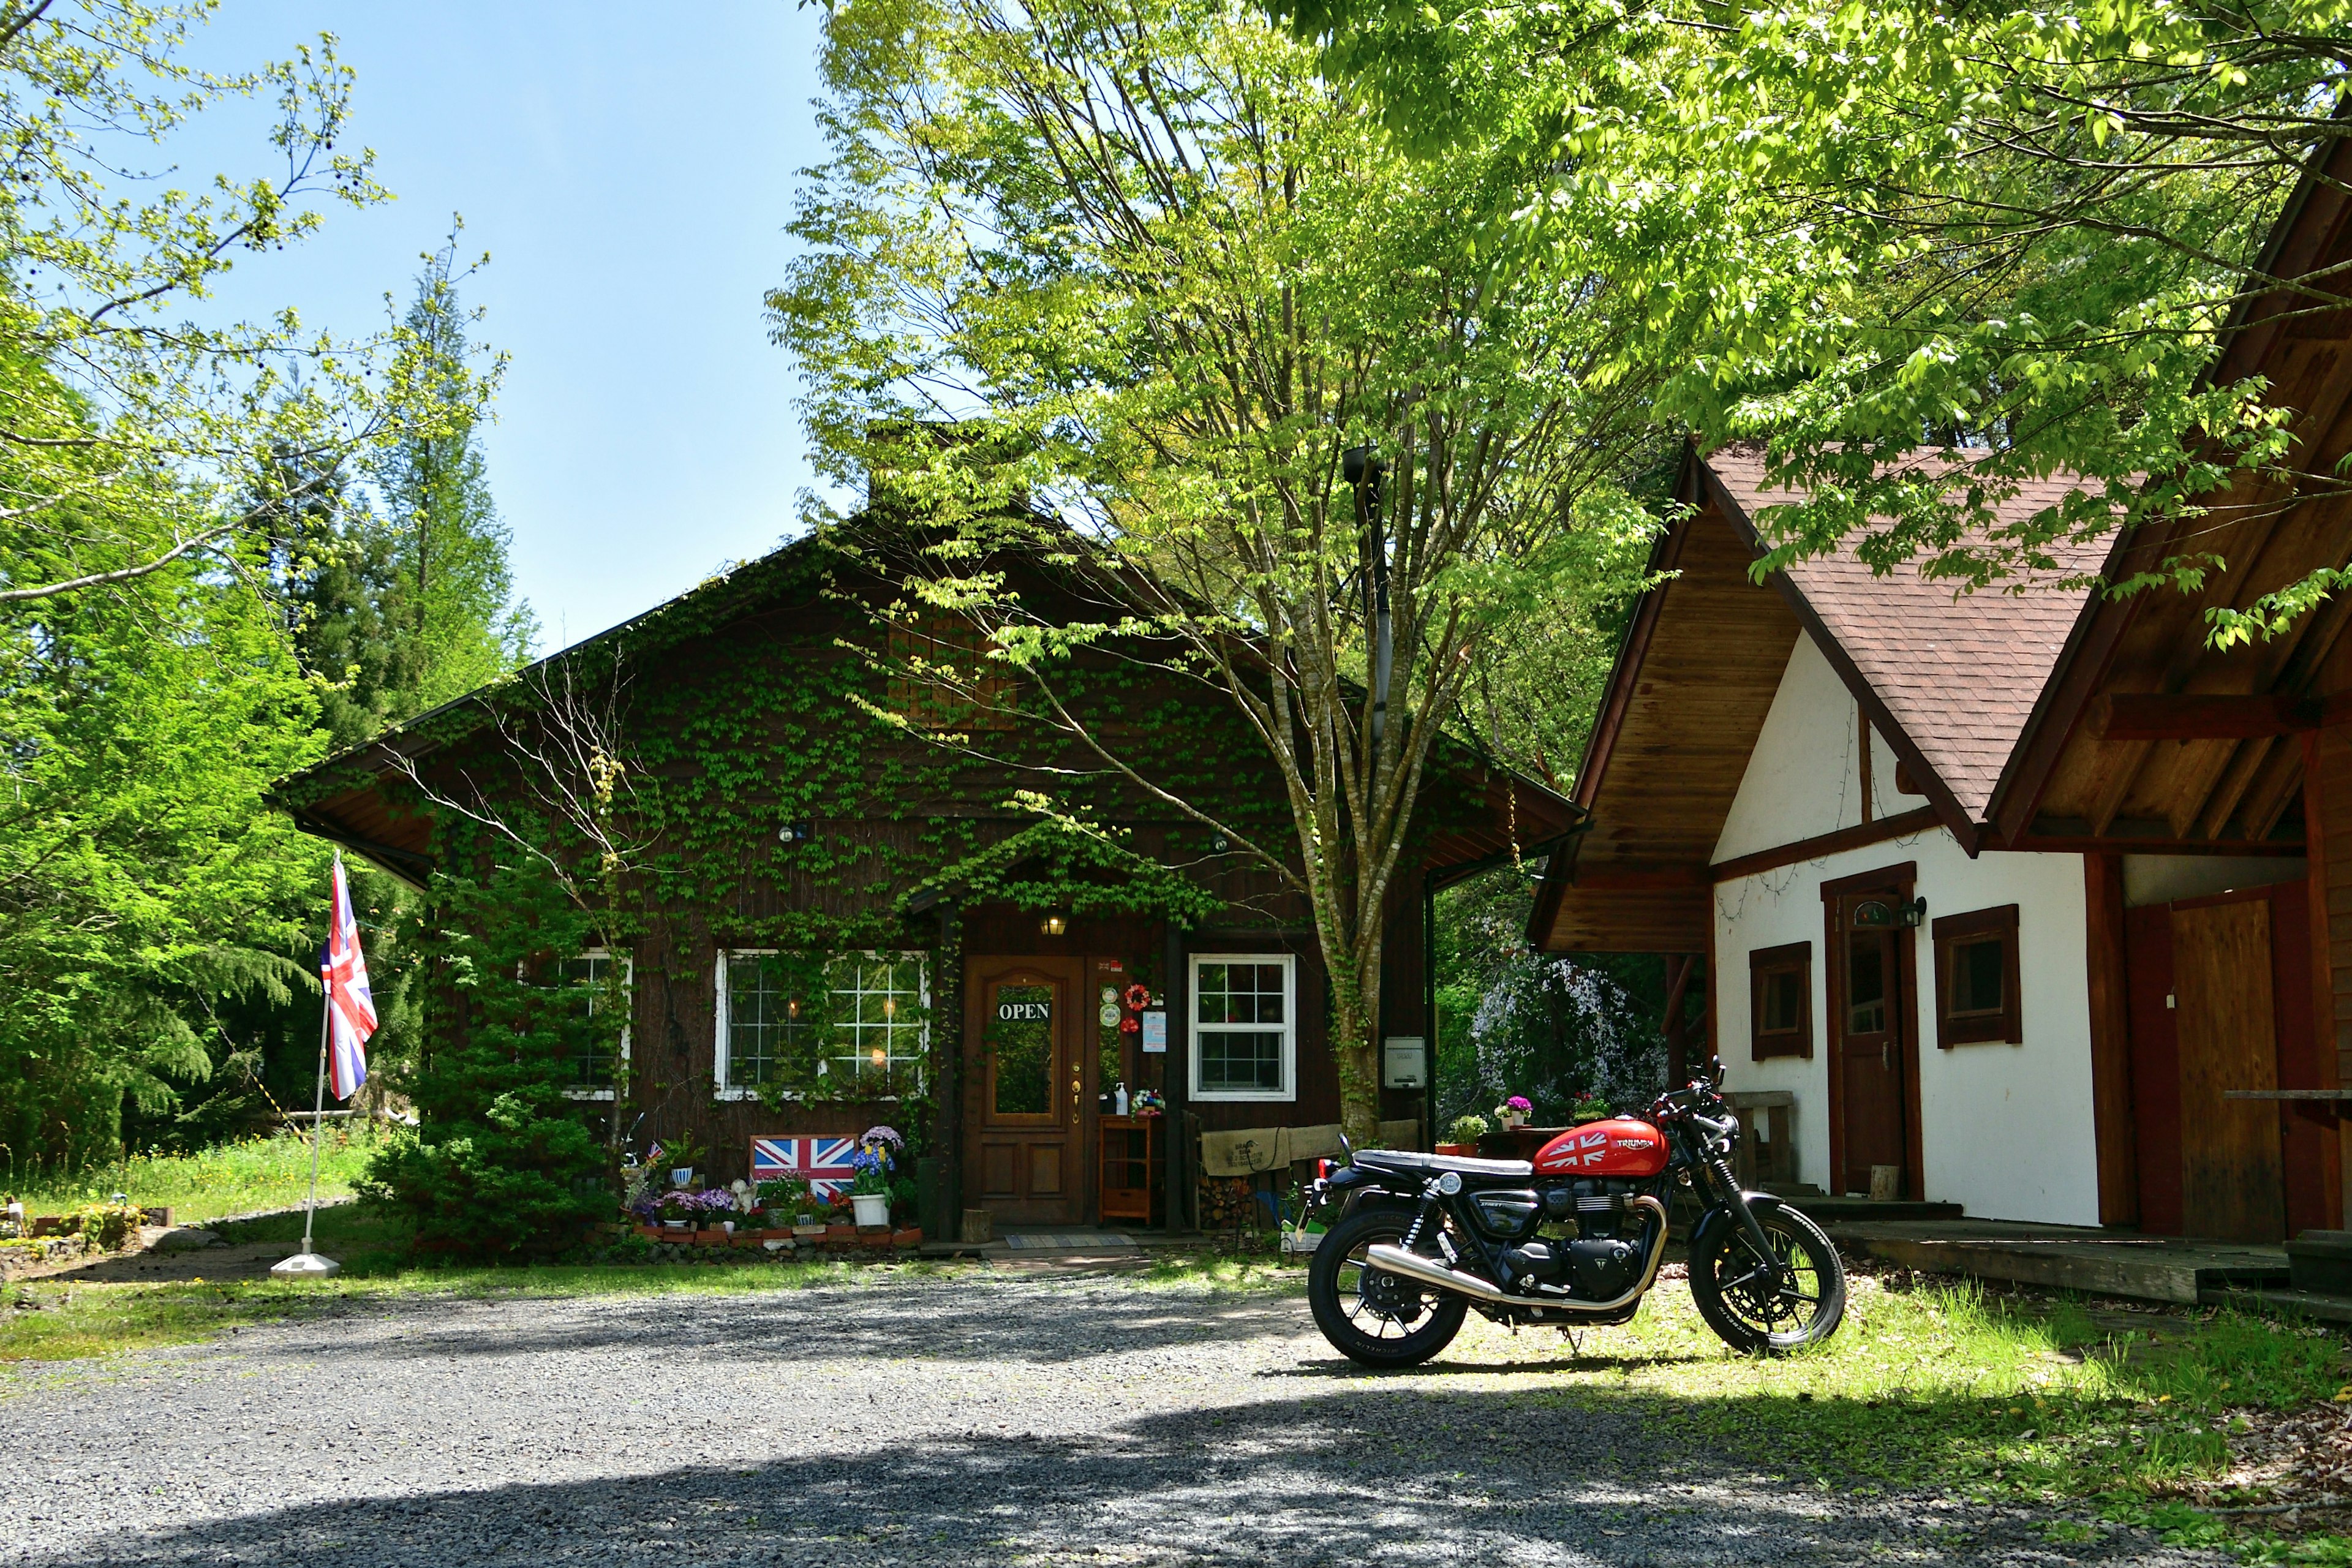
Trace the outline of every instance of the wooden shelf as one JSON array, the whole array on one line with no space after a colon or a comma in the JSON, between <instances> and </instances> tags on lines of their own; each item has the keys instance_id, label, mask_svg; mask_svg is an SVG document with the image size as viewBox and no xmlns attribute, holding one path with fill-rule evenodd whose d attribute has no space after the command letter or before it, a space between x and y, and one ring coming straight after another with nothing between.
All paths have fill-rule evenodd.
<instances>
[{"instance_id":1,"label":"wooden shelf","mask_svg":"<svg viewBox=\"0 0 2352 1568\"><path fill-rule=\"evenodd\" d=\"M1160 1117L1103 1116L1098 1119L1100 1215L1104 1219L1130 1219L1149 1223L1150 1216L1154 1148Z\"/></svg>"}]
</instances>

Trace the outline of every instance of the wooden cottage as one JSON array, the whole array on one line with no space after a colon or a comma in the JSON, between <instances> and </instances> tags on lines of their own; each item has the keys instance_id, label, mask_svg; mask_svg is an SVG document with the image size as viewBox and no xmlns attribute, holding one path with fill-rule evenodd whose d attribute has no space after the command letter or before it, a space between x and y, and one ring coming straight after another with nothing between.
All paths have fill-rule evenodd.
<instances>
[{"instance_id":1,"label":"wooden cottage","mask_svg":"<svg viewBox=\"0 0 2352 1568\"><path fill-rule=\"evenodd\" d=\"M1676 574L1639 606L1577 784L1593 823L1548 868L1533 933L1550 951L1644 951L1706 957L1708 1034L1740 1091L1790 1104L1790 1144L1771 1163L1834 1193L1869 1193L1874 1180L1989 1217L2137 1226L2152 1233L2263 1241L2344 1221L2338 1087L2352 1078L2352 641L2342 637L2352 597L2340 592L2270 641L2210 647L2208 609L2249 606L2269 592L2352 558L2352 516L2336 467L2352 447L2352 314L2281 292L2239 312L2215 374L2264 376L2293 416L2300 483L2249 478L2209 502L2206 514L2060 563L2116 580L2176 555L2208 551L2222 562L2200 592L2093 595L2058 583L1961 598L1906 569L1881 578L1844 553L1750 580L1761 509L1796 498L1767 489L1759 454L1733 449L1690 460L1682 494L1695 510L1660 541L1655 565ZM2352 261L2345 192L2352 154L2331 142L2332 180L2308 179L2278 224L2263 269L2289 277ZM2063 497L2064 479L2027 489L2002 510L2025 516Z\"/></svg>"},{"instance_id":2,"label":"wooden cottage","mask_svg":"<svg viewBox=\"0 0 2352 1568\"><path fill-rule=\"evenodd\" d=\"M972 626L898 604L900 578L827 540L803 541L287 782L279 799L303 826L418 886L525 860L513 825L564 841L574 862L595 848L551 829L546 757L600 755L622 767L616 876L620 951L527 952L516 965L551 982L603 980L620 965L629 1015L619 1058L581 1070L580 1109L637 1150L686 1139L719 1181L749 1174L757 1141L853 1137L877 1121L897 1126L939 1164L938 1214L986 1208L1001 1226L1187 1222L1200 1135L1255 1130L1253 1166L1321 1148L1340 1117L1324 969L1301 901L1215 833L1120 780L1082 747L1024 710L1022 692L1004 681L926 678L924 669L982 668ZM1381 1032L1394 1047L1381 1110L1399 1138L1424 1137L1428 897L1439 884L1567 827L1567 803L1446 741L1435 759L1410 865L1389 914ZM1074 666L1061 693L1143 776L1270 844L1291 836L1279 780L1226 702L1133 647ZM1161 1118L1118 1117L1119 1087L1164 1097ZM1060 591L1041 567L1005 562L1035 605ZM435 1008L427 1048L467 1021L454 994ZM486 924L523 917L477 896L464 918ZM1050 794L1060 819L1034 809L1034 791Z\"/></svg>"}]
</instances>

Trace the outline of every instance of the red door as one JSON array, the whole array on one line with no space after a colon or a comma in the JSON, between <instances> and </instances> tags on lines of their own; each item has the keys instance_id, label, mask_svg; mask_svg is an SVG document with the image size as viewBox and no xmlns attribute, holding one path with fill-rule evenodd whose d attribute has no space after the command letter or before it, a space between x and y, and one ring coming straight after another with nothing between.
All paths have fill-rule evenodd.
<instances>
[{"instance_id":1,"label":"red door","mask_svg":"<svg viewBox=\"0 0 2352 1568\"><path fill-rule=\"evenodd\" d=\"M1898 903L1900 893L1891 890L1843 894L1835 900L1831 952L1838 972L1832 976L1832 1058L1841 1084L1841 1191L1862 1195L1872 1192L1873 1168L1907 1166L1906 1089L1898 941L1909 932L1887 927L1855 929L1853 911L1865 903L1889 909Z\"/></svg>"}]
</instances>

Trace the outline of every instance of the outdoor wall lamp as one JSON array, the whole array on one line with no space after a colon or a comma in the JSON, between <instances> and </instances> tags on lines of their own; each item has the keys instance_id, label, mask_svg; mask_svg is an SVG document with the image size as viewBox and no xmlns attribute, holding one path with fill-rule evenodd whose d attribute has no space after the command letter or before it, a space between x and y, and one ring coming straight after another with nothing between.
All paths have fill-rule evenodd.
<instances>
[{"instance_id":1,"label":"outdoor wall lamp","mask_svg":"<svg viewBox=\"0 0 2352 1568\"><path fill-rule=\"evenodd\" d=\"M1066 933L1066 921L1064 916L1058 913L1052 913L1045 916L1041 922L1041 934L1051 937L1060 937Z\"/></svg>"},{"instance_id":2,"label":"outdoor wall lamp","mask_svg":"<svg viewBox=\"0 0 2352 1568\"><path fill-rule=\"evenodd\" d=\"M1872 900L1855 906L1853 914L1853 925L1857 929L1880 929L1917 928L1925 923L1927 905L1923 897L1906 903Z\"/></svg>"}]
</instances>

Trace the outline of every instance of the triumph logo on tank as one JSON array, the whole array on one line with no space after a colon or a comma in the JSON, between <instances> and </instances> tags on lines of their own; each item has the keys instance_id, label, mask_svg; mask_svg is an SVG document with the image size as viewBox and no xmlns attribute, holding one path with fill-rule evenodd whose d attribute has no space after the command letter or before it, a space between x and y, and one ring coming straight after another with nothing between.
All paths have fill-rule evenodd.
<instances>
[{"instance_id":1,"label":"triumph logo on tank","mask_svg":"<svg viewBox=\"0 0 2352 1568\"><path fill-rule=\"evenodd\" d=\"M1009 1022L1048 1021L1050 1017L1050 1003L1045 1001L1002 1001L998 1005L997 1016L1000 1020Z\"/></svg>"}]
</instances>

